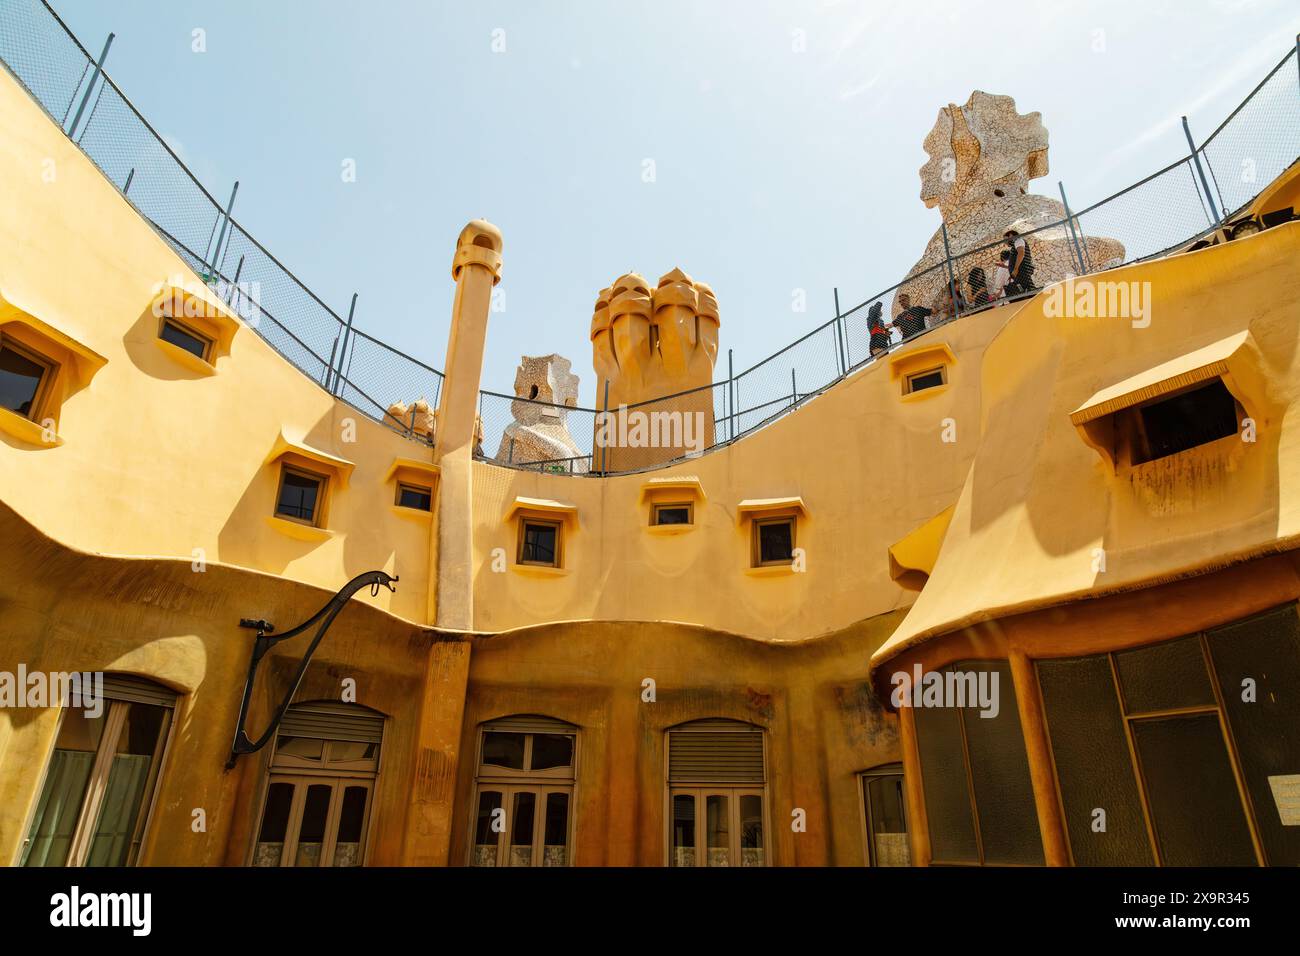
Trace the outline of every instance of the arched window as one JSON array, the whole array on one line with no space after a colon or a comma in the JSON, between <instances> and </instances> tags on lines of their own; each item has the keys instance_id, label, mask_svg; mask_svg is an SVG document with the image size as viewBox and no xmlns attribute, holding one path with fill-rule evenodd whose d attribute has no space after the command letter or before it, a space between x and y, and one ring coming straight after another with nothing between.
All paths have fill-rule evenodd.
<instances>
[{"instance_id":1,"label":"arched window","mask_svg":"<svg viewBox=\"0 0 1300 956\"><path fill-rule=\"evenodd\" d=\"M869 865L878 867L909 866L911 861L909 846L903 770L902 763L890 763L864 772L860 775L865 822Z\"/></svg>"},{"instance_id":2,"label":"arched window","mask_svg":"<svg viewBox=\"0 0 1300 956\"><path fill-rule=\"evenodd\" d=\"M175 693L153 682L125 675L102 675L102 695L93 689L91 674L72 674L79 681L74 700L66 696L54 748L22 852L22 866L120 866L137 864L177 701Z\"/></svg>"},{"instance_id":3,"label":"arched window","mask_svg":"<svg viewBox=\"0 0 1300 956\"><path fill-rule=\"evenodd\" d=\"M577 727L549 717L522 715L487 722L480 727L477 763L474 830L470 864L476 866L567 866L571 861L572 802L575 778Z\"/></svg>"},{"instance_id":4,"label":"arched window","mask_svg":"<svg viewBox=\"0 0 1300 956\"><path fill-rule=\"evenodd\" d=\"M668 731L668 775L670 816L670 866L763 866L767 864L765 832L765 767L763 730L753 725L735 720L709 719L683 724Z\"/></svg>"},{"instance_id":5,"label":"arched window","mask_svg":"<svg viewBox=\"0 0 1300 956\"><path fill-rule=\"evenodd\" d=\"M259 826L251 861L253 866L358 866L363 865L385 717L362 706L331 702L310 702L291 705L278 728L271 758Z\"/></svg>"}]
</instances>

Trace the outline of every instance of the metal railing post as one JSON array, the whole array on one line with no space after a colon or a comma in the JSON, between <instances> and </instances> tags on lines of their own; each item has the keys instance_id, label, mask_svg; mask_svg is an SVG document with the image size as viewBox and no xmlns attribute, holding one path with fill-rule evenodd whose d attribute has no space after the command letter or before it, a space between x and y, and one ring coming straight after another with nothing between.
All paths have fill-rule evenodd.
<instances>
[{"instance_id":1,"label":"metal railing post","mask_svg":"<svg viewBox=\"0 0 1300 956\"><path fill-rule=\"evenodd\" d=\"M728 425L729 441L735 440L736 435L735 431L736 401L737 396L733 360L733 350L729 347L728 352L728 395L729 417Z\"/></svg>"},{"instance_id":2,"label":"metal railing post","mask_svg":"<svg viewBox=\"0 0 1300 956\"><path fill-rule=\"evenodd\" d=\"M960 312L956 290L952 258L946 226L946 222L941 219L941 231L944 245L949 284L950 302L952 306L954 319L960 317Z\"/></svg>"},{"instance_id":3,"label":"metal railing post","mask_svg":"<svg viewBox=\"0 0 1300 956\"><path fill-rule=\"evenodd\" d=\"M127 178L123 187L123 194L124 196L128 195L135 173L135 169L133 166L129 171Z\"/></svg>"},{"instance_id":4,"label":"metal railing post","mask_svg":"<svg viewBox=\"0 0 1300 956\"><path fill-rule=\"evenodd\" d=\"M116 34L110 33L108 36L79 106L74 116L72 123L67 132L67 136L72 139L78 124L82 116L96 82L102 72L103 66L114 38Z\"/></svg>"},{"instance_id":5,"label":"metal railing post","mask_svg":"<svg viewBox=\"0 0 1300 956\"><path fill-rule=\"evenodd\" d=\"M798 395L796 374L796 370L792 366L791 370L792 390L792 407L798 403Z\"/></svg>"},{"instance_id":6,"label":"metal railing post","mask_svg":"<svg viewBox=\"0 0 1300 956\"><path fill-rule=\"evenodd\" d=\"M1183 115L1182 120L1183 127L1191 152L1191 156L1198 174L1207 200L1214 217L1210 224L1215 227L1221 220L1220 214L1216 205L1201 163L1200 158L1191 133L1187 117Z\"/></svg>"},{"instance_id":7,"label":"metal railing post","mask_svg":"<svg viewBox=\"0 0 1300 956\"><path fill-rule=\"evenodd\" d=\"M238 290L238 285L245 260L245 256L241 254L234 277L230 284L230 289L228 297L228 304L233 305L238 314L238 306L234 305L234 300Z\"/></svg>"},{"instance_id":8,"label":"metal railing post","mask_svg":"<svg viewBox=\"0 0 1300 956\"><path fill-rule=\"evenodd\" d=\"M847 374L848 364L847 329L841 311L837 286L833 289L836 317L836 329L838 342L837 351L837 359L839 370L839 378Z\"/></svg>"},{"instance_id":9,"label":"metal railing post","mask_svg":"<svg viewBox=\"0 0 1300 956\"><path fill-rule=\"evenodd\" d=\"M331 393L337 396L341 390L343 364L346 356L358 294L354 293L352 298L346 323L343 331L341 344L338 353L338 367L333 371L332 388L328 389Z\"/></svg>"},{"instance_id":10,"label":"metal railing post","mask_svg":"<svg viewBox=\"0 0 1300 956\"><path fill-rule=\"evenodd\" d=\"M217 269L219 256L229 222L240 182L236 181L233 186L231 195L226 208L219 218L220 229L217 235L216 243L211 250L211 262L204 261L205 273L210 277Z\"/></svg>"},{"instance_id":11,"label":"metal railing post","mask_svg":"<svg viewBox=\"0 0 1300 956\"><path fill-rule=\"evenodd\" d=\"M610 424L608 417L609 401L609 383L607 379L604 385L603 408L603 416L602 420L605 427L605 436L606 440L601 447L601 461L600 474L605 476L607 469L607 455Z\"/></svg>"},{"instance_id":12,"label":"metal railing post","mask_svg":"<svg viewBox=\"0 0 1300 956\"><path fill-rule=\"evenodd\" d=\"M1070 236L1073 250L1079 269L1079 276L1086 273L1080 242L1076 234L1073 217L1068 202L1062 181L1057 181L1063 205L1066 215L1066 221Z\"/></svg>"}]
</instances>

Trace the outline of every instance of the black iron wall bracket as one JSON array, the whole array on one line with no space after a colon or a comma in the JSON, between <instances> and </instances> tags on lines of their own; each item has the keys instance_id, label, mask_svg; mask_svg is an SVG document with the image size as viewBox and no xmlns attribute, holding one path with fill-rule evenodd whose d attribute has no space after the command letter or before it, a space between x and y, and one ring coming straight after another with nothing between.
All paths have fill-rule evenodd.
<instances>
[{"instance_id":1,"label":"black iron wall bracket","mask_svg":"<svg viewBox=\"0 0 1300 956\"><path fill-rule=\"evenodd\" d=\"M274 625L263 619L241 619L239 626L257 631L230 756L226 766L227 771L234 767L238 756L256 752L266 745L274 734L298 689L312 656L336 617L355 593L369 585L373 597L381 586L395 592L398 578L381 571L370 571L357 576L345 585L312 617L290 630L273 637ZM298 665L287 692L275 711L268 727L255 741L250 739L245 728L255 680L260 663L267 653L280 643L298 635L319 623L316 633Z\"/></svg>"}]
</instances>

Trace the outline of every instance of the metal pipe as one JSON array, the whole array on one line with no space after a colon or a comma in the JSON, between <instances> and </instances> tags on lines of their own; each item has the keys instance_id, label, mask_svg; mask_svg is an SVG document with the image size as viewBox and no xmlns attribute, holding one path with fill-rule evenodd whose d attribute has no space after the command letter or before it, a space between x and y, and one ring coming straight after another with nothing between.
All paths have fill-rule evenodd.
<instances>
[{"instance_id":1,"label":"metal pipe","mask_svg":"<svg viewBox=\"0 0 1300 956\"><path fill-rule=\"evenodd\" d=\"M1191 151L1191 155L1201 182L1207 200L1214 217L1210 225L1213 226L1222 220L1216 205L1203 169L1200 160L1190 129L1187 117L1183 115L1182 120L1183 128Z\"/></svg>"},{"instance_id":2,"label":"metal pipe","mask_svg":"<svg viewBox=\"0 0 1300 956\"><path fill-rule=\"evenodd\" d=\"M135 172L135 168L133 166L129 172L123 188L123 196L127 195L131 186Z\"/></svg>"},{"instance_id":3,"label":"metal pipe","mask_svg":"<svg viewBox=\"0 0 1300 956\"><path fill-rule=\"evenodd\" d=\"M111 31L108 36L79 106L67 133L69 138L73 138L77 126L82 116L96 81L101 73L102 69L115 35Z\"/></svg>"},{"instance_id":4,"label":"metal pipe","mask_svg":"<svg viewBox=\"0 0 1300 956\"><path fill-rule=\"evenodd\" d=\"M1058 185L1066 216L1067 227L1068 227L1073 249L1081 275L1085 274L1085 268L1080 243L1075 231L1073 218L1062 182L1058 180Z\"/></svg>"},{"instance_id":5,"label":"metal pipe","mask_svg":"<svg viewBox=\"0 0 1300 956\"><path fill-rule=\"evenodd\" d=\"M952 305L954 318L960 317L954 277L954 273L948 235L946 228L946 222L941 219L941 230L945 251L945 259L947 267L949 282L950 301Z\"/></svg>"},{"instance_id":6,"label":"metal pipe","mask_svg":"<svg viewBox=\"0 0 1300 956\"><path fill-rule=\"evenodd\" d=\"M343 333L341 345L338 352L338 369L334 371L332 394L337 396L341 389L343 362L347 351L358 294L354 293L352 298L346 323Z\"/></svg>"},{"instance_id":7,"label":"metal pipe","mask_svg":"<svg viewBox=\"0 0 1300 956\"><path fill-rule=\"evenodd\" d=\"M212 250L212 261L205 264L209 276L217 270L222 246L239 186L239 182L235 181L229 201L220 222L220 231L217 236L216 244Z\"/></svg>"}]
</instances>

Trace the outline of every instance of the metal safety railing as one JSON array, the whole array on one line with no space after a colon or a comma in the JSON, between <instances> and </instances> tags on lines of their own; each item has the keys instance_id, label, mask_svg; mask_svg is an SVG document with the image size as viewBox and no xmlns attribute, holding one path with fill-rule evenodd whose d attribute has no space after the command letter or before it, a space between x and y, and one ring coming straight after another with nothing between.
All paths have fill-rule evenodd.
<instances>
[{"instance_id":1,"label":"metal safety railing","mask_svg":"<svg viewBox=\"0 0 1300 956\"><path fill-rule=\"evenodd\" d=\"M441 393L443 373L354 328L355 296L344 320L239 224L232 214L239 183L224 204L206 190L102 68L113 35L94 59L45 0L3 0L0 4L0 60L197 275L287 360L326 390L370 417L422 442L432 439L414 406L420 399L436 410ZM953 252L944 227L945 253L878 294L842 311L837 290L835 316L763 360L737 373L729 350L727 379L620 409L568 407L484 390L480 395L479 457L513 468L586 476L645 470L668 462L642 463L625 449L603 446L600 429L632 410L662 417L687 413L704 422L684 445L683 458L727 445L773 422L885 353L939 325L974 314L1001 302L1035 293L1014 287L996 303L984 302L978 292L996 268L1003 241ZM1030 241L1051 239L1068 254L1070 274L1084 275L1167 254L1197 241L1230 220L1300 156L1300 40L1198 147L1184 118L1189 155L1100 201L1073 212L1061 186L1064 217L1023 234ZM933 304L936 289L943 304L923 319L899 321L902 295L911 295L913 305ZM399 419L388 411L398 404L406 409Z\"/></svg>"}]
</instances>

